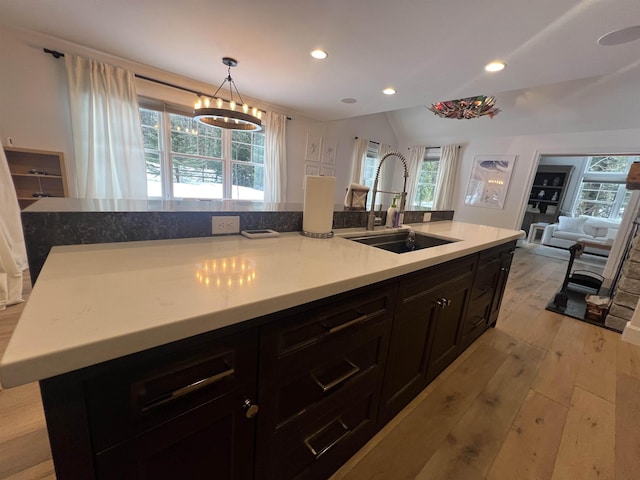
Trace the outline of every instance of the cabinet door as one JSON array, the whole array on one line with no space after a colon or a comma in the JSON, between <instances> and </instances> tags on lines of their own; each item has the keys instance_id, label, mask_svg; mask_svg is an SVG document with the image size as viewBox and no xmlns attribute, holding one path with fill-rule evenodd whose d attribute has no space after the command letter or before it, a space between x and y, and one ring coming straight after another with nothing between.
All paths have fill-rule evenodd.
<instances>
[{"instance_id":1,"label":"cabinet door","mask_svg":"<svg viewBox=\"0 0 640 480\"><path fill-rule=\"evenodd\" d=\"M499 271L497 277L493 300L491 306L489 321L489 324L493 326L496 323L504 294L513 257L515 250L515 243L511 243L506 246L501 254L501 259Z\"/></svg>"},{"instance_id":2,"label":"cabinet door","mask_svg":"<svg viewBox=\"0 0 640 480\"><path fill-rule=\"evenodd\" d=\"M411 294L411 290L417 285L405 284L401 286L400 293L405 298L400 298L392 330L390 350L385 373L385 379L383 387L380 420L384 424L392 418L405 406L427 385L426 372L428 361L428 344L430 327L438 313L440 308L437 303L439 293L436 288L427 289ZM426 276L417 282L423 284L428 280ZM431 284L427 283L425 288Z\"/></svg>"},{"instance_id":3,"label":"cabinet door","mask_svg":"<svg viewBox=\"0 0 640 480\"><path fill-rule=\"evenodd\" d=\"M472 275L468 274L455 280L445 283L439 290L434 299L437 308L437 312L431 325L428 366L426 376L427 382L431 381L458 356L461 337L461 330L465 316L467 303L472 287Z\"/></svg>"},{"instance_id":4,"label":"cabinet door","mask_svg":"<svg viewBox=\"0 0 640 480\"><path fill-rule=\"evenodd\" d=\"M91 379L84 384L88 397L87 408L91 428L97 478L104 479L229 479L252 479L255 430L258 330L249 330L211 341L193 342L183 347L162 347L162 354L146 355L138 361L133 360L127 368L117 369Z\"/></svg>"},{"instance_id":5,"label":"cabinet door","mask_svg":"<svg viewBox=\"0 0 640 480\"><path fill-rule=\"evenodd\" d=\"M252 479L252 471L254 436L254 421L246 417L247 411L243 406L242 398L233 398L227 396L197 408L160 426L97 455L95 460L98 479L138 480L173 480L181 478L192 480L219 479Z\"/></svg>"},{"instance_id":6,"label":"cabinet door","mask_svg":"<svg viewBox=\"0 0 640 480\"><path fill-rule=\"evenodd\" d=\"M457 356L461 320L466 306L477 256L473 255L435 267L432 267L407 277L400 282L398 293L398 304L392 330L390 347L383 388L380 421L386 423L411 401L429 382L428 370L435 371Z\"/></svg>"}]
</instances>

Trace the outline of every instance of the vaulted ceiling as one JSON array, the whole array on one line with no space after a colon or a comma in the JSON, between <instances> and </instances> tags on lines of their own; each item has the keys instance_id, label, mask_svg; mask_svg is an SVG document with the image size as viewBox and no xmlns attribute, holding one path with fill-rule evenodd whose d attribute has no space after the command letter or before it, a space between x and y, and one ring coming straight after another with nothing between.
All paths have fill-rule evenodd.
<instances>
[{"instance_id":1,"label":"vaulted ceiling","mask_svg":"<svg viewBox=\"0 0 640 480\"><path fill-rule=\"evenodd\" d=\"M552 112L563 122L573 122L577 129L604 124L598 113L608 118L615 129L620 116L615 110L630 106L620 124L640 127L640 116L635 84L640 84L640 39L616 46L600 46L596 40L608 32L640 23L640 2L636 0L326 0L182 0L0 0L0 24L36 31L216 86L227 72L220 58L232 55L240 64L231 72L241 93L323 121L384 112L410 136L418 123L431 132L446 134L464 127L459 121L439 119L423 107L438 101L482 94L495 95L503 112L494 119L507 128L516 128L520 114L544 123ZM483 70L485 63L497 59L507 62L506 70L491 75ZM328 51L328 59L318 61L308 55L316 47ZM397 95L387 96L380 92L389 85L397 89ZM356 104L340 102L345 97L356 99ZM603 100L590 102L596 95Z\"/></svg>"}]
</instances>

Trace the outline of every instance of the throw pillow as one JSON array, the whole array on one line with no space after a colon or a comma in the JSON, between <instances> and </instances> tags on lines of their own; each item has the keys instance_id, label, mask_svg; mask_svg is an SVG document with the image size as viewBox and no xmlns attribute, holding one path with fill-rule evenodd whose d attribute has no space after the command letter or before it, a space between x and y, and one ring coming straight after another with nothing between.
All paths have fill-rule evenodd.
<instances>
[{"instance_id":1,"label":"throw pillow","mask_svg":"<svg viewBox=\"0 0 640 480\"><path fill-rule=\"evenodd\" d=\"M585 218L574 218L570 217L560 216L558 222L559 220L559 230L566 231L566 232L582 234L584 231L583 227L587 219Z\"/></svg>"}]
</instances>

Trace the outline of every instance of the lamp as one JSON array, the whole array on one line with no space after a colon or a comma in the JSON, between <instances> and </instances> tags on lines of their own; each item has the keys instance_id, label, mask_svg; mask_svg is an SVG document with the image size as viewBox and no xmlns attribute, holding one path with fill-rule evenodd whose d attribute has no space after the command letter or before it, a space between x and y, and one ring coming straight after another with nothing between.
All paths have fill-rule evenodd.
<instances>
[{"instance_id":1,"label":"lamp","mask_svg":"<svg viewBox=\"0 0 640 480\"><path fill-rule=\"evenodd\" d=\"M261 121L262 111L256 108L251 109L243 100L230 74L231 67L236 67L238 63L235 59L228 57L224 57L221 62L228 67L228 74L211 99L206 96L203 101L200 97L196 102L194 110L194 119L199 122L208 125L235 130L258 131L262 129ZM227 81L229 86L230 99L227 101L220 97L218 97L218 93ZM234 89L240 102L238 105L234 99L233 89ZM215 108L209 106L212 99L215 103ZM228 108L224 108L226 102ZM198 97L203 96L199 93Z\"/></svg>"},{"instance_id":2,"label":"lamp","mask_svg":"<svg viewBox=\"0 0 640 480\"><path fill-rule=\"evenodd\" d=\"M480 94L480 96L470 97L462 99L439 102L426 108L438 116L445 118L466 119L476 118L484 115L488 115L492 118L501 111L499 108L495 107L495 97L488 97Z\"/></svg>"}]
</instances>

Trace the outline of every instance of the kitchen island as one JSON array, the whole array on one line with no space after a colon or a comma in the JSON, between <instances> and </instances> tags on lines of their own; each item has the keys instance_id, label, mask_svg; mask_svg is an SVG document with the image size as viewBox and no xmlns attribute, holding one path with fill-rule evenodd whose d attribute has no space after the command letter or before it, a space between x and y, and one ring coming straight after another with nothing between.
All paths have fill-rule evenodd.
<instances>
[{"instance_id":1,"label":"kitchen island","mask_svg":"<svg viewBox=\"0 0 640 480\"><path fill-rule=\"evenodd\" d=\"M56 470L59 478L170 478L176 474L211 474L211 455L220 461L215 470L223 478L322 478L347 458L410 398L472 341L463 339L468 312L485 311L470 324L480 332L494 322L510 258L518 231L448 221L415 225L415 231L458 241L436 247L398 255L342 238L312 239L293 233L259 240L237 236L53 247L0 365L0 377L5 388L40 379ZM431 312L425 317L421 358L437 351L436 363L420 365L421 375L411 377L410 389L387 382L384 372L403 362L392 362L402 336L398 318L422 315L397 306L411 303L413 298L432 298L442 311L456 312L453 317ZM458 297L444 298L449 290L404 293L428 282L436 278L439 287L450 281ZM189 458L193 471L172 471L175 458ZM452 344L442 349L439 341L446 337ZM337 411L352 399L352 410Z\"/></svg>"}]
</instances>

